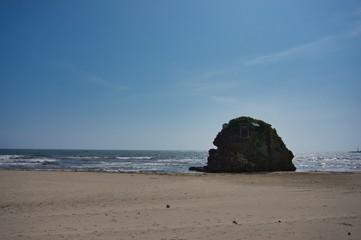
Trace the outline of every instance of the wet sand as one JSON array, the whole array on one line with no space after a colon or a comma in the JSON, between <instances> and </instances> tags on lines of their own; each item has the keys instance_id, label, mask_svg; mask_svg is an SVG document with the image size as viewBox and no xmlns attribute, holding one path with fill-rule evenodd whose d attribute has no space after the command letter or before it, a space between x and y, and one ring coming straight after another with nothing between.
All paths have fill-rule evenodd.
<instances>
[{"instance_id":1,"label":"wet sand","mask_svg":"<svg viewBox=\"0 0 361 240\"><path fill-rule=\"evenodd\" d=\"M254 174L141 174L119 173L69 172L19 171L0 171L0 239L165 239L322 239L361 239L361 173L276 173Z\"/></svg>"}]
</instances>

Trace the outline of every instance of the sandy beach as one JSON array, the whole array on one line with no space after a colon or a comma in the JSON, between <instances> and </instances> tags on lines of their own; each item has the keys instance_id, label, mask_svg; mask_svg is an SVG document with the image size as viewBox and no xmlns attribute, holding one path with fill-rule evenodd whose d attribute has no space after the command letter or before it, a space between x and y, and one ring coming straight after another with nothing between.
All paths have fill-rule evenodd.
<instances>
[{"instance_id":1,"label":"sandy beach","mask_svg":"<svg viewBox=\"0 0 361 240\"><path fill-rule=\"evenodd\" d=\"M117 173L24 171L0 171L0 239L165 239L324 239L361 239L361 173L276 173L254 174L141 174Z\"/></svg>"}]
</instances>

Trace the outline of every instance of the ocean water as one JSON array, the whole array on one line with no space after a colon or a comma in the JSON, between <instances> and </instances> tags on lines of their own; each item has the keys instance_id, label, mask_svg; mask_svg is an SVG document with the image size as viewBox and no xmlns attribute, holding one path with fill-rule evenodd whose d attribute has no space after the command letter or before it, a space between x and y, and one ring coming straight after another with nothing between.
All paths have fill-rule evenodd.
<instances>
[{"instance_id":1,"label":"ocean water","mask_svg":"<svg viewBox=\"0 0 361 240\"><path fill-rule=\"evenodd\" d=\"M322 171L341 172L357 172L361 171L361 152L324 152L322 153L299 153L294 156L293 162L296 167L298 172Z\"/></svg>"},{"instance_id":2,"label":"ocean water","mask_svg":"<svg viewBox=\"0 0 361 240\"><path fill-rule=\"evenodd\" d=\"M0 149L0 169L40 170L84 171L130 172L175 172L184 173L188 172L189 167L206 165L208 155L208 151L151 151L117 150L18 150ZM343 172L354 172L361 171L361 153L341 152L330 152L328 153L302 153L296 154L293 160L298 172L322 171Z\"/></svg>"},{"instance_id":3,"label":"ocean water","mask_svg":"<svg viewBox=\"0 0 361 240\"><path fill-rule=\"evenodd\" d=\"M53 170L76 171L96 171L119 172L188 172L188 168L192 166L201 166L206 164L207 152L201 151L161 151L117 150L12 150L0 149L0 169L13 169L36 170Z\"/></svg>"}]
</instances>

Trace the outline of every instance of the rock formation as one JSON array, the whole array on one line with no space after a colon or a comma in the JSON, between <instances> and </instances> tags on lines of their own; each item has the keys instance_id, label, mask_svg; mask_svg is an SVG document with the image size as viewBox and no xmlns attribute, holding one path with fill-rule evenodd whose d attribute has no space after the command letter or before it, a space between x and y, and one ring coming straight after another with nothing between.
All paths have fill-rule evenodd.
<instances>
[{"instance_id":1,"label":"rock formation","mask_svg":"<svg viewBox=\"0 0 361 240\"><path fill-rule=\"evenodd\" d=\"M207 166L191 169L196 171L219 172L248 172L271 171L295 171L295 167L292 162L293 154L286 146L275 130L271 125L263 121L247 117L241 117L231 120L227 124L223 124L223 129L218 133L213 143L218 149L210 149Z\"/></svg>"}]
</instances>

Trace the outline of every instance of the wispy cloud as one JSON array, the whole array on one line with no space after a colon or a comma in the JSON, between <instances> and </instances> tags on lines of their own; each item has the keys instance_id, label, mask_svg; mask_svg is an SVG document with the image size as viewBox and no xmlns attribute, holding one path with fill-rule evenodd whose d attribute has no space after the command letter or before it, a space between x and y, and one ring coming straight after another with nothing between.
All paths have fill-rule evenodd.
<instances>
[{"instance_id":1,"label":"wispy cloud","mask_svg":"<svg viewBox=\"0 0 361 240\"><path fill-rule=\"evenodd\" d=\"M81 68L74 64L70 63L71 64L66 64L65 66L73 77L77 79L91 84L95 84L101 87L104 87L109 89L113 91L121 91L126 89L127 88L118 82L108 80L91 73Z\"/></svg>"},{"instance_id":2,"label":"wispy cloud","mask_svg":"<svg viewBox=\"0 0 361 240\"><path fill-rule=\"evenodd\" d=\"M249 59L243 62L242 66L245 67L264 64L271 64L283 61L290 60L302 57L319 56L338 50L342 48L341 41L357 37L361 35L361 24L359 24L351 30L341 33L326 37L307 43L296 46L273 53L259 56Z\"/></svg>"},{"instance_id":3,"label":"wispy cloud","mask_svg":"<svg viewBox=\"0 0 361 240\"><path fill-rule=\"evenodd\" d=\"M357 9L354 13L355 16L361 18L361 8Z\"/></svg>"},{"instance_id":4,"label":"wispy cloud","mask_svg":"<svg viewBox=\"0 0 361 240\"><path fill-rule=\"evenodd\" d=\"M328 36L288 48L283 49L277 52L265 54L254 57L245 58L237 64L230 64L222 68L216 69L195 74L186 78L187 80L182 79L182 85L188 92L195 96L207 98L211 101L219 103L235 103L239 102L239 99L233 97L229 97L231 93L235 93L235 89L241 89L242 85L246 85L250 81L249 76L254 70L258 71L260 67L267 65L277 64L277 63L299 59L304 59L316 57L323 57L341 50L349 46L348 40L352 40L361 36L361 22L359 23L355 23L354 27L346 31ZM359 12L361 15L361 9Z\"/></svg>"},{"instance_id":5,"label":"wispy cloud","mask_svg":"<svg viewBox=\"0 0 361 240\"><path fill-rule=\"evenodd\" d=\"M357 37L361 35L361 21L357 26L347 33L348 34L343 37L345 38L352 38Z\"/></svg>"},{"instance_id":6,"label":"wispy cloud","mask_svg":"<svg viewBox=\"0 0 361 240\"><path fill-rule=\"evenodd\" d=\"M201 74L197 74L192 77L188 78L179 82L179 89L185 90L186 93L192 96L204 98L216 103L234 103L238 101L238 99L234 97L229 96L229 93L234 89L239 87L240 81L234 80L230 80L228 71L224 71L214 71L207 73Z\"/></svg>"},{"instance_id":7,"label":"wispy cloud","mask_svg":"<svg viewBox=\"0 0 361 240\"><path fill-rule=\"evenodd\" d=\"M304 44L283 50L275 53L259 56L248 60L243 63L243 66L247 67L248 66L263 64L270 64L282 61L308 56L314 56L322 54L322 52L326 51L330 51L335 42L335 37L329 37L312 42Z\"/></svg>"},{"instance_id":8,"label":"wispy cloud","mask_svg":"<svg viewBox=\"0 0 361 240\"><path fill-rule=\"evenodd\" d=\"M238 102L238 99L236 98L222 96L218 96L214 95L215 96L207 96L208 98L217 103L234 103Z\"/></svg>"}]
</instances>

